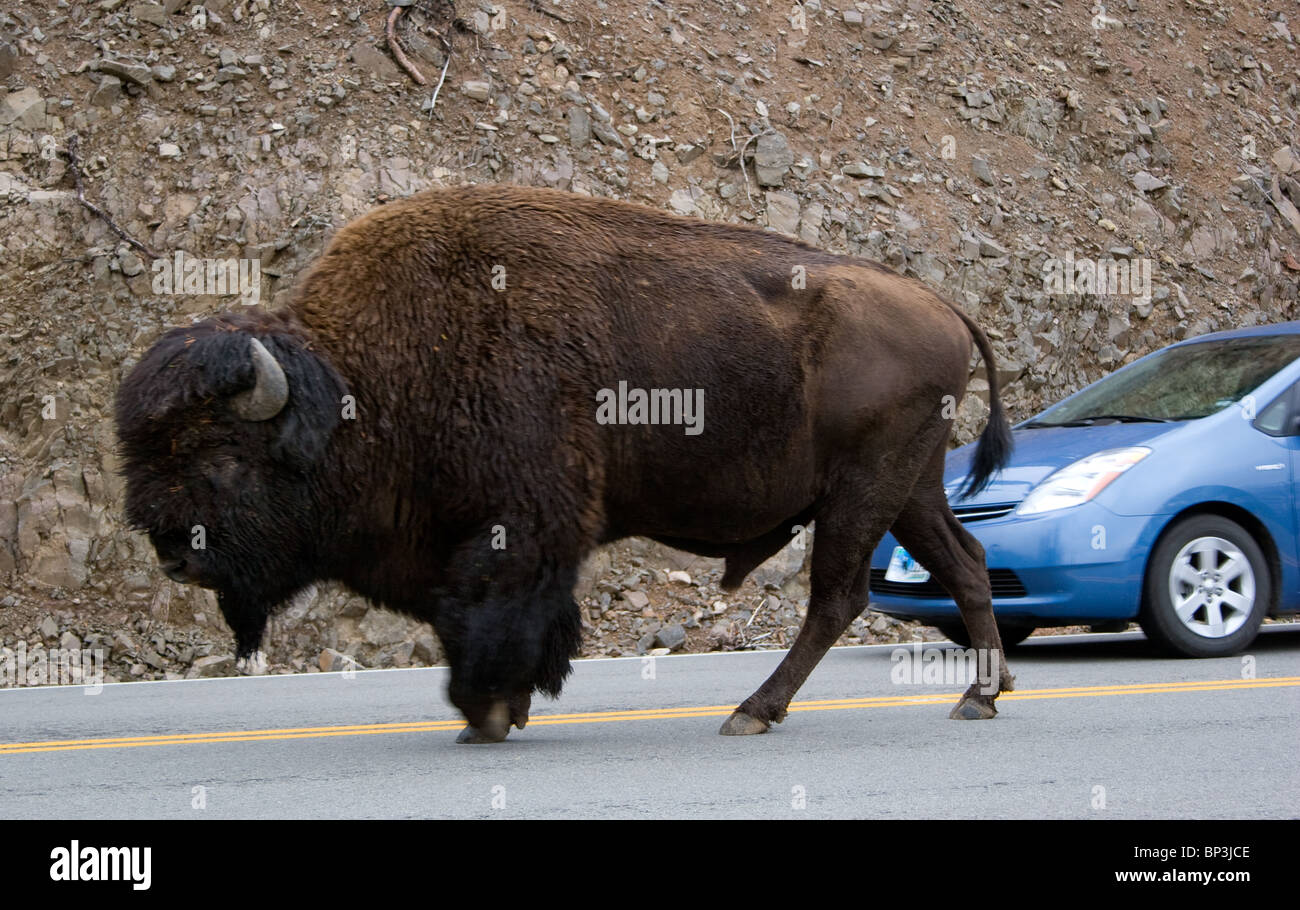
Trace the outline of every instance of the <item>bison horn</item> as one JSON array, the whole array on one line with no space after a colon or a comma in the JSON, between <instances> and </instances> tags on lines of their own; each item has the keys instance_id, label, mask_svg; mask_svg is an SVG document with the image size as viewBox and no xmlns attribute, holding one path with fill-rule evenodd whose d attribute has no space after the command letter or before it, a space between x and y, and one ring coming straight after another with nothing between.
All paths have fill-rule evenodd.
<instances>
[{"instance_id":1,"label":"bison horn","mask_svg":"<svg viewBox=\"0 0 1300 910\"><path fill-rule=\"evenodd\" d=\"M239 417L248 421L262 421L272 418L282 410L288 399L288 383L282 368L271 353L254 337L251 341L251 356L256 378L254 388L235 395L231 407Z\"/></svg>"}]
</instances>

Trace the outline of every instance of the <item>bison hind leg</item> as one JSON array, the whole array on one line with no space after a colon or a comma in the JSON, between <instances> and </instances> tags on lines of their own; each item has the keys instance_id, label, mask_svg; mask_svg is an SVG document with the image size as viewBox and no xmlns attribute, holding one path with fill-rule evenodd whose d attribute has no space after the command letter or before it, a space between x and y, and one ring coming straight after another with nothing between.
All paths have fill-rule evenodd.
<instances>
[{"instance_id":1,"label":"bison hind leg","mask_svg":"<svg viewBox=\"0 0 1300 910\"><path fill-rule=\"evenodd\" d=\"M529 713L531 706L531 691L522 691L517 693L508 700L507 705L509 712L509 719L511 724L519 729L524 729L529 719Z\"/></svg>"}]
</instances>

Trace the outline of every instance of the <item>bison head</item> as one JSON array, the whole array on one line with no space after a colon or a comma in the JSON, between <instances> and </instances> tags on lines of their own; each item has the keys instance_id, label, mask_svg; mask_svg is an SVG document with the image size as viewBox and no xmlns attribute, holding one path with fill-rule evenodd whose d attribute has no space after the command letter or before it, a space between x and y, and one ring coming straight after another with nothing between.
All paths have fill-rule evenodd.
<instances>
[{"instance_id":1,"label":"bison head","mask_svg":"<svg viewBox=\"0 0 1300 910\"><path fill-rule=\"evenodd\" d=\"M330 535L320 524L328 444L338 424L345 385L330 365L310 348L307 338L287 318L253 312L215 317L188 328L172 329L153 345L127 377L118 394L116 416L126 489L126 515L131 524L149 535L165 573L174 580L214 589L235 636L238 656L247 657L259 646L270 612L318 575L320 543Z\"/></svg>"}]
</instances>

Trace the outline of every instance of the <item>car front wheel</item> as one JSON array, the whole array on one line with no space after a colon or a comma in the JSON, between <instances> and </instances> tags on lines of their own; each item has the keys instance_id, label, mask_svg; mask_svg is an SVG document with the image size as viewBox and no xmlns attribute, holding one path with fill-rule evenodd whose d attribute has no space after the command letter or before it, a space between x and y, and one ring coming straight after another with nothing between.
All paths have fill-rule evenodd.
<instances>
[{"instance_id":1,"label":"car front wheel","mask_svg":"<svg viewBox=\"0 0 1300 910\"><path fill-rule=\"evenodd\" d=\"M1188 657L1213 657L1234 654L1254 641L1271 600L1271 580L1266 559L1253 537L1237 523L1218 515L1195 515L1178 522L1167 531L1153 551L1145 580L1145 597L1139 621L1146 635L1162 648Z\"/></svg>"}]
</instances>

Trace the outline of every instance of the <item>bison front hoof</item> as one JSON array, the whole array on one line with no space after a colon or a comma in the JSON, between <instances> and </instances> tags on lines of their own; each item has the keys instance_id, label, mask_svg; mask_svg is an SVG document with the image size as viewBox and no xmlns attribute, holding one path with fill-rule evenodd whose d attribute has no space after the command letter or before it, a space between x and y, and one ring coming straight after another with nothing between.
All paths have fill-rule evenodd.
<instances>
[{"instance_id":1,"label":"bison front hoof","mask_svg":"<svg viewBox=\"0 0 1300 910\"><path fill-rule=\"evenodd\" d=\"M477 726L472 723L462 730L457 739L458 744L482 744L502 742L506 739L511 725L511 718L509 710L504 700L493 703Z\"/></svg>"},{"instance_id":2,"label":"bison front hoof","mask_svg":"<svg viewBox=\"0 0 1300 910\"><path fill-rule=\"evenodd\" d=\"M264 651L258 650L247 656L236 661L236 670L240 675L253 676L267 675L268 670L268 662Z\"/></svg>"},{"instance_id":3,"label":"bison front hoof","mask_svg":"<svg viewBox=\"0 0 1300 910\"><path fill-rule=\"evenodd\" d=\"M459 744L486 744L502 742L506 739L507 731L487 731L467 725L460 733L455 741Z\"/></svg>"},{"instance_id":4,"label":"bison front hoof","mask_svg":"<svg viewBox=\"0 0 1300 910\"><path fill-rule=\"evenodd\" d=\"M982 720L994 718L997 714L996 707L990 702L981 701L971 697L965 697L953 708L949 715L949 719L972 720Z\"/></svg>"},{"instance_id":5,"label":"bison front hoof","mask_svg":"<svg viewBox=\"0 0 1300 910\"><path fill-rule=\"evenodd\" d=\"M737 710L727 719L719 730L719 734L732 736L760 734L768 731L770 725L766 722L753 717L741 711Z\"/></svg>"}]
</instances>

